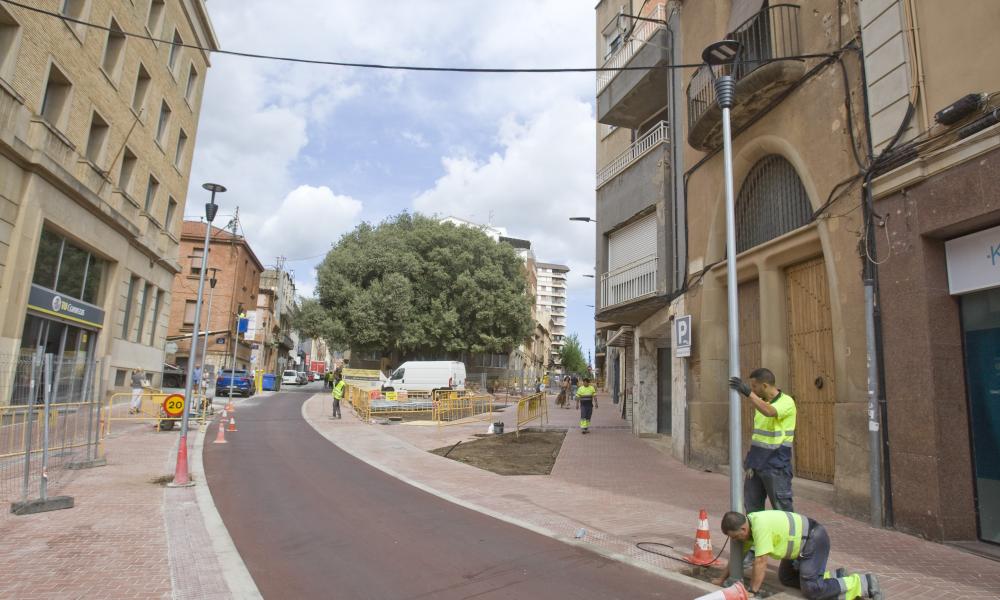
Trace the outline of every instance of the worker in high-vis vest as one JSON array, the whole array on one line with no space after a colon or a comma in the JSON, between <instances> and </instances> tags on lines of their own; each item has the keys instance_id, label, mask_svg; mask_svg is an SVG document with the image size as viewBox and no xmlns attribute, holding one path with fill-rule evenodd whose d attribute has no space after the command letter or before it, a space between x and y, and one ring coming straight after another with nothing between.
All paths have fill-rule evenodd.
<instances>
[{"instance_id":1,"label":"worker in high-vis vest","mask_svg":"<svg viewBox=\"0 0 1000 600\"><path fill-rule=\"evenodd\" d=\"M346 384L343 379L342 373L338 371L336 374L336 382L333 386L332 396L333 400L332 414L331 419L342 419L340 404L344 396Z\"/></svg>"},{"instance_id":2,"label":"worker in high-vis vest","mask_svg":"<svg viewBox=\"0 0 1000 600\"><path fill-rule=\"evenodd\" d=\"M749 385L737 377L730 378L730 386L750 401L755 407L751 444L745 459L744 508L747 513L762 511L765 507L765 499L769 499L772 509L794 511L792 489L792 453L795 434L797 409L793 398L776 387L774 373L765 368L759 368L750 373Z\"/></svg>"},{"instance_id":3,"label":"worker in high-vis vest","mask_svg":"<svg viewBox=\"0 0 1000 600\"><path fill-rule=\"evenodd\" d=\"M596 394L596 389L593 387L591 378L584 378L583 385L578 387L576 393L576 399L578 400L580 408L580 423L581 433L585 434L589 432L590 421L594 408L597 407Z\"/></svg>"},{"instance_id":4,"label":"worker in high-vis vest","mask_svg":"<svg viewBox=\"0 0 1000 600\"><path fill-rule=\"evenodd\" d=\"M877 576L870 574L849 574L841 568L833 576L826 570L830 549L830 539L824 527L811 518L789 511L770 510L746 514L732 511L724 514L721 525L722 531L734 542L742 542L745 552L752 544L756 549L748 591L752 597L759 597L766 571L769 556L780 560L778 574L781 584L799 589L808 600L861 599L884 600ZM718 585L723 585L726 574L714 581Z\"/></svg>"}]
</instances>

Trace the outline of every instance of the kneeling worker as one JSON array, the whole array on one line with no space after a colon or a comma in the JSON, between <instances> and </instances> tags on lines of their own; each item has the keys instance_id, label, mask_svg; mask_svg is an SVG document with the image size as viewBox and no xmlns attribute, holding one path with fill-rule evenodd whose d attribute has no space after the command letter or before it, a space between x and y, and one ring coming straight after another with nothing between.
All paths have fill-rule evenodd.
<instances>
[{"instance_id":1,"label":"kneeling worker","mask_svg":"<svg viewBox=\"0 0 1000 600\"><path fill-rule=\"evenodd\" d=\"M745 552L752 544L756 550L749 587L750 594L756 596L763 584L769 556L780 560L778 574L782 585L799 588L808 600L863 599L884 600L876 575L870 574L848 574L839 568L834 578L826 570L830 547L830 539L824 527L812 519L793 512L770 510L746 514L731 511L725 514L721 524L722 531L734 542L743 542ZM714 583L721 585L725 579L724 575Z\"/></svg>"}]
</instances>

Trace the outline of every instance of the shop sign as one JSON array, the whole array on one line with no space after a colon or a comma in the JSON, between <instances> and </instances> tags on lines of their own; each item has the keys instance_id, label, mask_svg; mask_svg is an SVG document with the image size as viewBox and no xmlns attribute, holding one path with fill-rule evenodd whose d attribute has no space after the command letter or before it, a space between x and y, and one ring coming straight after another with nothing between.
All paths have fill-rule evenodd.
<instances>
[{"instance_id":1,"label":"shop sign","mask_svg":"<svg viewBox=\"0 0 1000 600\"><path fill-rule=\"evenodd\" d=\"M957 295L1000 286L1000 226L981 231L945 242L949 289L951 294Z\"/></svg>"},{"instance_id":2,"label":"shop sign","mask_svg":"<svg viewBox=\"0 0 1000 600\"><path fill-rule=\"evenodd\" d=\"M104 311L93 305L74 298L65 296L36 284L32 284L27 305L31 309L45 314L54 316L74 322L98 328L103 328Z\"/></svg>"}]
</instances>

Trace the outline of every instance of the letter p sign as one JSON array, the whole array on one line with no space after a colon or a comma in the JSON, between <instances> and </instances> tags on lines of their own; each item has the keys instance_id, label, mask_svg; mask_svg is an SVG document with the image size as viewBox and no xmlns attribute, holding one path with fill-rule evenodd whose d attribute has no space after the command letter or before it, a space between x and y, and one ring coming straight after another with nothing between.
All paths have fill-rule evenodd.
<instances>
[{"instance_id":1,"label":"letter p sign","mask_svg":"<svg viewBox=\"0 0 1000 600\"><path fill-rule=\"evenodd\" d=\"M674 337L676 353L674 354L678 357L689 357L691 352L692 342L691 319L690 315L679 316L675 320L675 335Z\"/></svg>"}]
</instances>

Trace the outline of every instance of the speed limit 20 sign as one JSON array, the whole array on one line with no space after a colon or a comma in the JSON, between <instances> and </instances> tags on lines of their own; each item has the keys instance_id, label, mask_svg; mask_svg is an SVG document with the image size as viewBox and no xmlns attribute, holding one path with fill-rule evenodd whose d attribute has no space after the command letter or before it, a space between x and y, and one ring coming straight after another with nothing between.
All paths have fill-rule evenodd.
<instances>
[{"instance_id":1,"label":"speed limit 20 sign","mask_svg":"<svg viewBox=\"0 0 1000 600\"><path fill-rule=\"evenodd\" d=\"M171 417L177 417L183 414L185 403L185 399L183 395L179 394L171 394L165 398L162 406L165 413Z\"/></svg>"}]
</instances>

